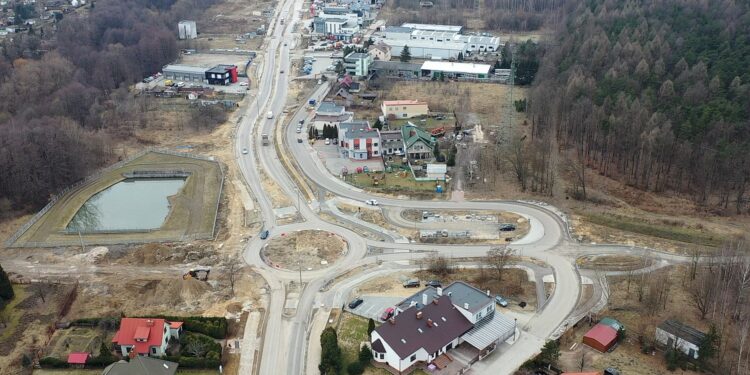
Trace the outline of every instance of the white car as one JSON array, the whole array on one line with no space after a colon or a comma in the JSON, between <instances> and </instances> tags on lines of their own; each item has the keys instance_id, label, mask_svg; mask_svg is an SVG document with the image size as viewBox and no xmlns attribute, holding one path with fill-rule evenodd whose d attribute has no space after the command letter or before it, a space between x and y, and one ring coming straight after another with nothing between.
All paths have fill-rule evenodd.
<instances>
[{"instance_id":1,"label":"white car","mask_svg":"<svg viewBox=\"0 0 750 375\"><path fill-rule=\"evenodd\" d=\"M325 139L325 145L330 145L331 143L330 139Z\"/></svg>"},{"instance_id":2,"label":"white car","mask_svg":"<svg viewBox=\"0 0 750 375\"><path fill-rule=\"evenodd\" d=\"M247 148L243 148L242 150L242 154L248 154L248 150Z\"/></svg>"},{"instance_id":3,"label":"white car","mask_svg":"<svg viewBox=\"0 0 750 375\"><path fill-rule=\"evenodd\" d=\"M374 206L376 206L380 203L376 200L374 199L370 199L365 201L366 204Z\"/></svg>"},{"instance_id":4,"label":"white car","mask_svg":"<svg viewBox=\"0 0 750 375\"><path fill-rule=\"evenodd\" d=\"M242 86L248 86L248 82L240 82L239 85Z\"/></svg>"}]
</instances>

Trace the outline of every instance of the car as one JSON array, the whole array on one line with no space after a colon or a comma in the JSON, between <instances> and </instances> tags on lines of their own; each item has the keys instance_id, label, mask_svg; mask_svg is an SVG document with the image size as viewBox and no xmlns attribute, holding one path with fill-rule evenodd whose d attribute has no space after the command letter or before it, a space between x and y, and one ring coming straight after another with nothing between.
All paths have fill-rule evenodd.
<instances>
[{"instance_id":1,"label":"car","mask_svg":"<svg viewBox=\"0 0 750 375\"><path fill-rule=\"evenodd\" d=\"M302 131L302 129L301 128L297 128L296 131L296 133L301 133Z\"/></svg>"},{"instance_id":2,"label":"car","mask_svg":"<svg viewBox=\"0 0 750 375\"><path fill-rule=\"evenodd\" d=\"M348 307L351 309L355 309L360 305L363 303L363 299L359 297L357 297L348 304Z\"/></svg>"},{"instance_id":3,"label":"car","mask_svg":"<svg viewBox=\"0 0 750 375\"><path fill-rule=\"evenodd\" d=\"M502 231L514 231L516 230L516 226L514 224L508 223L504 223L499 225L499 230Z\"/></svg>"},{"instance_id":4,"label":"car","mask_svg":"<svg viewBox=\"0 0 750 375\"><path fill-rule=\"evenodd\" d=\"M303 140L301 138L297 138L297 143L303 143Z\"/></svg>"},{"instance_id":5,"label":"car","mask_svg":"<svg viewBox=\"0 0 750 375\"><path fill-rule=\"evenodd\" d=\"M248 82L240 82L239 85L242 86L247 86L249 85Z\"/></svg>"},{"instance_id":6,"label":"car","mask_svg":"<svg viewBox=\"0 0 750 375\"><path fill-rule=\"evenodd\" d=\"M304 120L299 120L298 124L300 124L297 126L301 126L300 127L304 125Z\"/></svg>"},{"instance_id":7,"label":"car","mask_svg":"<svg viewBox=\"0 0 750 375\"><path fill-rule=\"evenodd\" d=\"M248 150L247 148L243 148L242 150L242 154L248 154Z\"/></svg>"},{"instance_id":8,"label":"car","mask_svg":"<svg viewBox=\"0 0 750 375\"><path fill-rule=\"evenodd\" d=\"M393 307L389 307L385 309L385 310L382 315L381 313L380 319L384 321L385 321L393 317L395 310Z\"/></svg>"},{"instance_id":9,"label":"car","mask_svg":"<svg viewBox=\"0 0 750 375\"><path fill-rule=\"evenodd\" d=\"M374 206L376 206L380 203L377 200L373 199L369 199L365 201L366 204Z\"/></svg>"},{"instance_id":10,"label":"car","mask_svg":"<svg viewBox=\"0 0 750 375\"><path fill-rule=\"evenodd\" d=\"M404 282L403 285L404 288L418 288L420 285L420 281L417 279L411 279Z\"/></svg>"},{"instance_id":11,"label":"car","mask_svg":"<svg viewBox=\"0 0 750 375\"><path fill-rule=\"evenodd\" d=\"M502 296L498 295L496 295L495 298L495 302L502 307L506 307L508 306L508 302Z\"/></svg>"},{"instance_id":12,"label":"car","mask_svg":"<svg viewBox=\"0 0 750 375\"><path fill-rule=\"evenodd\" d=\"M437 280L431 280L425 283L426 288L428 286L436 288L442 286L441 282Z\"/></svg>"},{"instance_id":13,"label":"car","mask_svg":"<svg viewBox=\"0 0 750 375\"><path fill-rule=\"evenodd\" d=\"M263 230L260 235L260 239L264 240L268 238L270 234L271 233L267 230Z\"/></svg>"},{"instance_id":14,"label":"car","mask_svg":"<svg viewBox=\"0 0 750 375\"><path fill-rule=\"evenodd\" d=\"M284 72L283 68L281 71L280 69L280 73L283 74Z\"/></svg>"},{"instance_id":15,"label":"car","mask_svg":"<svg viewBox=\"0 0 750 375\"><path fill-rule=\"evenodd\" d=\"M331 143L330 139L326 138L325 141L325 145L330 145Z\"/></svg>"},{"instance_id":16,"label":"car","mask_svg":"<svg viewBox=\"0 0 750 375\"><path fill-rule=\"evenodd\" d=\"M287 43L285 42L284 41L283 46L287 46Z\"/></svg>"}]
</instances>

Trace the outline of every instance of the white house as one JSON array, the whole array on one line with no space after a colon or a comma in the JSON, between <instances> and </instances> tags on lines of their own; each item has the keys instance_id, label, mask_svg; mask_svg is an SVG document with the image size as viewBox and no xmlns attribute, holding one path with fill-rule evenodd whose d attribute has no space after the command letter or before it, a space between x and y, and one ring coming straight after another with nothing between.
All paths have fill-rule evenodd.
<instances>
[{"instance_id":1,"label":"white house","mask_svg":"<svg viewBox=\"0 0 750 375\"><path fill-rule=\"evenodd\" d=\"M459 281L451 284L444 289L428 287L423 290L400 302L396 307L396 315L374 331L371 336L371 347L375 361L387 364L399 372L410 371L412 367L421 363L431 363L452 349L465 344L471 347L477 358L482 358L496 349L498 343L511 337L515 331L515 322L495 311L493 299L488 292L483 292L468 284Z\"/></svg>"},{"instance_id":2,"label":"white house","mask_svg":"<svg viewBox=\"0 0 750 375\"><path fill-rule=\"evenodd\" d=\"M380 42L372 45L368 48L368 52L374 60L387 61L391 60L391 48L387 44Z\"/></svg>"},{"instance_id":3,"label":"white house","mask_svg":"<svg viewBox=\"0 0 750 375\"><path fill-rule=\"evenodd\" d=\"M342 150L342 154L351 159L356 160L365 160L373 158L378 158L382 156L381 152L380 137L379 131L376 129L354 129L346 132L343 140L339 141L343 143Z\"/></svg>"},{"instance_id":4,"label":"white house","mask_svg":"<svg viewBox=\"0 0 750 375\"><path fill-rule=\"evenodd\" d=\"M699 347L701 343L705 338L705 333L704 333L673 319L668 319L657 326L655 337L656 342L668 348L674 348L694 359L697 359L699 355Z\"/></svg>"},{"instance_id":5,"label":"white house","mask_svg":"<svg viewBox=\"0 0 750 375\"><path fill-rule=\"evenodd\" d=\"M120 327L111 342L118 347L120 352L123 357L127 357L132 352L138 355L144 355L158 357L164 356L170 339L178 339L182 328L182 322L169 322L163 319L135 318L121 318Z\"/></svg>"}]
</instances>

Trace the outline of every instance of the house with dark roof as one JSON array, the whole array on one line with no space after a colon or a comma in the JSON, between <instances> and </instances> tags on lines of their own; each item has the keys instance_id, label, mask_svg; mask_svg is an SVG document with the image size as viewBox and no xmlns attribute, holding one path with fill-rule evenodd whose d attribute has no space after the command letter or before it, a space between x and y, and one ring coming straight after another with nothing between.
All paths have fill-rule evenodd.
<instances>
[{"instance_id":1,"label":"house with dark roof","mask_svg":"<svg viewBox=\"0 0 750 375\"><path fill-rule=\"evenodd\" d=\"M111 364L104 369L102 375L175 375L178 365L177 363L147 357L137 356L129 361L122 360Z\"/></svg>"},{"instance_id":2,"label":"house with dark roof","mask_svg":"<svg viewBox=\"0 0 750 375\"><path fill-rule=\"evenodd\" d=\"M169 322L163 319L137 318L121 318L120 327L111 342L120 349L117 349L123 357L127 357L133 352L138 355L152 356L159 357L165 355L169 340L173 338L178 339L182 329L182 322Z\"/></svg>"},{"instance_id":3,"label":"house with dark roof","mask_svg":"<svg viewBox=\"0 0 750 375\"><path fill-rule=\"evenodd\" d=\"M495 310L494 302L491 295L463 282L457 281L444 288L428 287L396 304L395 316L373 331L371 338L371 346L374 360L388 365L400 373L408 372L421 364L430 364L449 351L461 345L467 345L475 354L477 358L482 358L496 349L498 343L506 340L512 336L515 330L515 322Z\"/></svg>"},{"instance_id":4,"label":"house with dark roof","mask_svg":"<svg viewBox=\"0 0 750 375\"><path fill-rule=\"evenodd\" d=\"M381 131L382 151L384 157L390 158L395 155L396 156L404 156L404 147L402 134L400 130L390 130L388 131Z\"/></svg>"},{"instance_id":5,"label":"house with dark roof","mask_svg":"<svg viewBox=\"0 0 750 375\"><path fill-rule=\"evenodd\" d=\"M705 333L674 319L670 319L663 322L657 326L655 336L655 341L659 344L667 348L674 348L694 359L698 359L699 353L699 347L706 337Z\"/></svg>"}]
</instances>

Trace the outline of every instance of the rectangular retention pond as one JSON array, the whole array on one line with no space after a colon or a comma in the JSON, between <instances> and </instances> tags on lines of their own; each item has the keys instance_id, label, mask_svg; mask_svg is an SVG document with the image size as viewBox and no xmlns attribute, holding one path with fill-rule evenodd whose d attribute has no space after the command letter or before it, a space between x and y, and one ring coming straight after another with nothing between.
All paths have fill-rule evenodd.
<instances>
[{"instance_id":1,"label":"rectangular retention pond","mask_svg":"<svg viewBox=\"0 0 750 375\"><path fill-rule=\"evenodd\" d=\"M68 224L66 230L72 232L143 231L157 229L162 226L170 210L169 196L177 194L184 184L186 178L128 178L90 197L78 211Z\"/></svg>"}]
</instances>

